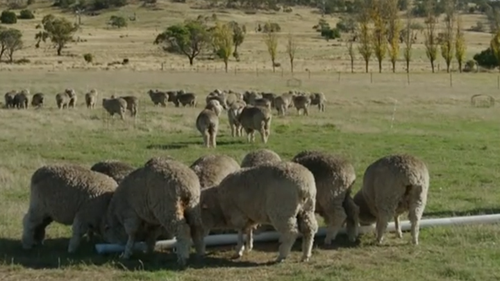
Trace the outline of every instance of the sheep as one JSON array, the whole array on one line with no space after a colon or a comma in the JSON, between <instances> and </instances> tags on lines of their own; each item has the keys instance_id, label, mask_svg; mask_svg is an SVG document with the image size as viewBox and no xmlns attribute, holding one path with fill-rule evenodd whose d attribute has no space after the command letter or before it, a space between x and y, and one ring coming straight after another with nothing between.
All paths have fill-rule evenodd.
<instances>
[{"instance_id":1,"label":"sheep","mask_svg":"<svg viewBox=\"0 0 500 281\"><path fill-rule=\"evenodd\" d=\"M203 142L205 147L216 147L216 139L218 131L219 121L219 116L222 110L222 106L220 104L217 100L211 100L207 106L201 111L196 120L196 127L198 131L202 134L203 138Z\"/></svg>"},{"instance_id":2,"label":"sheep","mask_svg":"<svg viewBox=\"0 0 500 281\"><path fill-rule=\"evenodd\" d=\"M213 92L206 96L206 104L207 104L212 100L217 100L221 105L224 109L226 109L228 108L227 97L225 93L219 94L215 92Z\"/></svg>"},{"instance_id":3,"label":"sheep","mask_svg":"<svg viewBox=\"0 0 500 281\"><path fill-rule=\"evenodd\" d=\"M124 119L124 115L127 107L127 102L122 98L103 98L102 101L102 105L105 110L112 116L114 116L114 114L119 114L121 119L123 120Z\"/></svg>"},{"instance_id":4,"label":"sheep","mask_svg":"<svg viewBox=\"0 0 500 281\"><path fill-rule=\"evenodd\" d=\"M169 97L166 93L156 90L149 90L148 92L148 96L149 94L151 100L154 104L156 107L159 103L162 107L166 107L167 100L168 101L169 101Z\"/></svg>"},{"instance_id":5,"label":"sheep","mask_svg":"<svg viewBox=\"0 0 500 281\"><path fill-rule=\"evenodd\" d=\"M15 103L14 100L16 92L14 91L9 91L11 92L7 92L4 96L5 102L5 107L8 108L13 108L15 107Z\"/></svg>"},{"instance_id":6,"label":"sheep","mask_svg":"<svg viewBox=\"0 0 500 281\"><path fill-rule=\"evenodd\" d=\"M122 96L118 97L121 98L125 100L127 104L126 108L130 113L131 117L136 117L138 111L138 107L139 99L135 96ZM111 97L114 98L114 96Z\"/></svg>"},{"instance_id":7,"label":"sheep","mask_svg":"<svg viewBox=\"0 0 500 281\"><path fill-rule=\"evenodd\" d=\"M94 233L98 233L101 220L106 211L109 202L117 185L113 179L105 175L74 164L50 165L43 166L35 171L31 178L29 209L22 219L23 228L22 243L24 249L30 249L36 245L42 245L45 237L45 228L53 221L66 225L72 225L72 236L69 242L68 253L74 253L77 249L83 235L87 233L91 237Z\"/></svg>"},{"instance_id":8,"label":"sheep","mask_svg":"<svg viewBox=\"0 0 500 281\"><path fill-rule=\"evenodd\" d=\"M95 106L97 99L98 94L97 90L93 89L91 89L90 92L86 93L85 96L85 101L87 108L95 108Z\"/></svg>"},{"instance_id":9,"label":"sheep","mask_svg":"<svg viewBox=\"0 0 500 281\"><path fill-rule=\"evenodd\" d=\"M243 99L247 104L254 105L255 100L261 98L261 96L255 92L253 91L246 91L243 96Z\"/></svg>"},{"instance_id":10,"label":"sheep","mask_svg":"<svg viewBox=\"0 0 500 281\"><path fill-rule=\"evenodd\" d=\"M272 109L272 102L265 98L258 98L260 99L255 99L253 103L254 106L258 106L263 107L270 109Z\"/></svg>"},{"instance_id":11,"label":"sheep","mask_svg":"<svg viewBox=\"0 0 500 281\"><path fill-rule=\"evenodd\" d=\"M63 109L68 107L70 100L70 96L64 92L62 93L60 93L56 94L56 98L55 96L57 106L59 109Z\"/></svg>"},{"instance_id":12,"label":"sheep","mask_svg":"<svg viewBox=\"0 0 500 281\"><path fill-rule=\"evenodd\" d=\"M263 99L267 99L270 103L271 108L274 108L275 106L274 102L277 96L276 94L272 93L263 93L265 92L261 93Z\"/></svg>"},{"instance_id":13,"label":"sheep","mask_svg":"<svg viewBox=\"0 0 500 281\"><path fill-rule=\"evenodd\" d=\"M127 163L115 160L107 160L95 163L90 169L94 171L102 173L112 178L119 184L128 174L132 172L135 168Z\"/></svg>"},{"instance_id":14,"label":"sheep","mask_svg":"<svg viewBox=\"0 0 500 281\"><path fill-rule=\"evenodd\" d=\"M304 115L308 115L308 108L310 104L310 99L308 96L302 95L297 95L292 98L293 104L297 111L298 115L300 115L300 111L303 110Z\"/></svg>"},{"instance_id":15,"label":"sheep","mask_svg":"<svg viewBox=\"0 0 500 281\"><path fill-rule=\"evenodd\" d=\"M69 96L69 100L68 107L70 107L75 108L77 100L77 96L75 90L73 89L68 88L67 90L66 88L64 92Z\"/></svg>"},{"instance_id":16,"label":"sheep","mask_svg":"<svg viewBox=\"0 0 500 281\"><path fill-rule=\"evenodd\" d=\"M277 111L278 111L278 115L285 116L288 108L289 106L289 100L286 98L282 96L278 96L274 101L274 105Z\"/></svg>"},{"instance_id":17,"label":"sheep","mask_svg":"<svg viewBox=\"0 0 500 281\"><path fill-rule=\"evenodd\" d=\"M262 107L256 107L251 106L243 108L238 118L238 121L241 125L245 131L247 135L247 142L255 142L255 130L259 131L263 143L267 143L270 133L271 126L272 116L270 109Z\"/></svg>"},{"instance_id":18,"label":"sheep","mask_svg":"<svg viewBox=\"0 0 500 281\"><path fill-rule=\"evenodd\" d=\"M314 176L317 190L316 207L316 213L323 217L327 226L327 234L324 241L324 245L331 245L332 241L336 238L338 231L342 228L343 224L347 222L347 227L349 240L353 242L356 240L358 233L358 216L359 210L353 210L355 216L348 219L348 211L344 209L344 201L349 200L350 194L356 178L355 170L351 163L341 157L331 154L318 151L303 151L296 155L291 161L302 165L312 172Z\"/></svg>"},{"instance_id":19,"label":"sheep","mask_svg":"<svg viewBox=\"0 0 500 281\"><path fill-rule=\"evenodd\" d=\"M257 149L259 150L254 150L246 154L243 159L241 163L241 167L244 168L249 167L253 167L265 164L271 164L278 163L282 161L281 157L275 152L271 150L267 149Z\"/></svg>"},{"instance_id":20,"label":"sheep","mask_svg":"<svg viewBox=\"0 0 500 281\"><path fill-rule=\"evenodd\" d=\"M237 101L233 103L232 103L227 112L228 116L228 119L231 130L231 136L233 137L237 136L238 137L242 136L242 131L243 129L238 119L239 116L246 105L244 101Z\"/></svg>"},{"instance_id":21,"label":"sheep","mask_svg":"<svg viewBox=\"0 0 500 281\"><path fill-rule=\"evenodd\" d=\"M318 229L318 224L315 217L316 188L313 174L303 166L292 162L282 162L271 165L265 165L249 168L245 168L230 174L222 180L219 185L203 189L201 197L202 215L206 234L213 229L236 229L238 233L238 241L234 258L241 257L246 247L249 252L253 247L253 228L260 224L271 224L280 234L279 255L275 262L282 262L287 258L299 232L303 235L302 246L302 261L308 261L311 256L311 252L314 236ZM243 241L243 234L246 234L246 242Z\"/></svg>"},{"instance_id":22,"label":"sheep","mask_svg":"<svg viewBox=\"0 0 500 281\"><path fill-rule=\"evenodd\" d=\"M25 89L20 92L15 94L14 99L14 106L19 109L24 108L22 109L27 109L29 106L29 100L30 94L29 90Z\"/></svg>"},{"instance_id":23,"label":"sheep","mask_svg":"<svg viewBox=\"0 0 500 281\"><path fill-rule=\"evenodd\" d=\"M196 106L196 96L194 93L190 93L178 92L178 94L176 95L174 103L176 107L180 107L179 106L181 103L183 107L187 105L194 107Z\"/></svg>"},{"instance_id":24,"label":"sheep","mask_svg":"<svg viewBox=\"0 0 500 281\"><path fill-rule=\"evenodd\" d=\"M314 93L310 95L310 105L317 105L319 111L323 112L325 111L325 107L326 99L324 94L322 93Z\"/></svg>"},{"instance_id":25,"label":"sheep","mask_svg":"<svg viewBox=\"0 0 500 281\"><path fill-rule=\"evenodd\" d=\"M238 171L240 167L239 163L229 156L213 154L214 155L209 155L203 156L194 161L190 167L197 175L200 181L200 185L202 189L208 187L213 186L218 184L230 173Z\"/></svg>"},{"instance_id":26,"label":"sheep","mask_svg":"<svg viewBox=\"0 0 500 281\"><path fill-rule=\"evenodd\" d=\"M203 256L205 247L203 237L204 232L201 215L200 200L200 183L195 172L183 163L170 159L159 157L154 157L147 161L144 166L135 170L125 177L116 190L110 202L108 209L101 226L103 230L105 240L110 243L122 244L126 241L125 249L121 257L127 260L132 254L136 234L145 228L151 230L147 232L146 243L148 247L148 252L153 252L156 240L163 230L169 233L174 233L177 241L176 245L177 261L183 267L189 257L191 237L198 255Z\"/></svg>"},{"instance_id":27,"label":"sheep","mask_svg":"<svg viewBox=\"0 0 500 281\"><path fill-rule=\"evenodd\" d=\"M31 103L32 107L39 108L43 106L44 100L44 94L42 93L35 93L37 94L33 95Z\"/></svg>"},{"instance_id":28,"label":"sheep","mask_svg":"<svg viewBox=\"0 0 500 281\"><path fill-rule=\"evenodd\" d=\"M355 204L359 206L359 219L361 225L371 225L376 223L376 240L378 244L382 244L389 220L394 217L396 232L399 238L403 237L399 220L399 216L404 212L409 211L409 218L411 225L412 244L418 245L419 231L419 223L426 205L429 185L429 174L428 169L425 163L419 159L411 155L405 154L395 154L380 158L368 166L364 174L362 187L356 194L353 199Z\"/></svg>"}]
</instances>

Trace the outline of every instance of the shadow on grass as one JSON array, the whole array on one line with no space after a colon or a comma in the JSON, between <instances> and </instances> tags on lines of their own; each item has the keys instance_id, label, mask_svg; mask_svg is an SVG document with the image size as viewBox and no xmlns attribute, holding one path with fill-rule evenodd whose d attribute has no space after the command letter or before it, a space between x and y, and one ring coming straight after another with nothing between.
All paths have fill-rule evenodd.
<instances>
[{"instance_id":1,"label":"shadow on grass","mask_svg":"<svg viewBox=\"0 0 500 281\"><path fill-rule=\"evenodd\" d=\"M149 145L145 148L150 149L173 150L174 150L186 148L190 146L203 146L203 143L200 138L200 140L192 141L178 142L174 142L167 144L155 144ZM219 140L221 141L217 141L216 145L219 146L223 146L239 144L245 143L244 142L240 140L235 140L225 141Z\"/></svg>"},{"instance_id":2,"label":"shadow on grass","mask_svg":"<svg viewBox=\"0 0 500 281\"><path fill-rule=\"evenodd\" d=\"M478 209L473 209L462 211L446 210L442 211L428 212L424 212L423 217L424 220L427 217L433 217L437 218L441 217L451 217L470 216L481 215L500 214L500 208L476 208Z\"/></svg>"},{"instance_id":3,"label":"shadow on grass","mask_svg":"<svg viewBox=\"0 0 500 281\"><path fill-rule=\"evenodd\" d=\"M207 247L207 253L214 252L200 259L192 253L186 268L181 268L177 263L177 257L173 252L164 250L156 251L152 254L147 254L140 252L135 252L131 259L127 260L123 260L119 258L119 253L99 255L95 252L94 245L100 241L95 240L89 243L84 238L76 254L67 254L68 238L45 239L43 246L39 246L29 250L24 250L19 240L0 238L0 264L10 266L20 266L32 269L50 269L63 268L71 266L104 266L113 267L120 270L127 270L132 271L136 270L147 271L167 270L178 271L189 268L200 269L209 267L216 268L236 268L255 267L269 265L268 261L259 263L247 261L232 260L225 256L219 256L220 252L216 249Z\"/></svg>"}]
</instances>

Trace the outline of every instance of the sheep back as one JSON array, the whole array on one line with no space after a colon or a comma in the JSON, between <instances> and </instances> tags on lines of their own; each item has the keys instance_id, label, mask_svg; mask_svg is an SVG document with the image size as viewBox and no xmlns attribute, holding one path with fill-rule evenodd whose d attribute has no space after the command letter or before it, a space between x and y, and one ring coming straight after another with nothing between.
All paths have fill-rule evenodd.
<instances>
[{"instance_id":1,"label":"sheep back","mask_svg":"<svg viewBox=\"0 0 500 281\"><path fill-rule=\"evenodd\" d=\"M136 169L127 163L115 160L106 160L99 162L95 163L90 169L97 172L104 174L114 179L118 184L130 173Z\"/></svg>"},{"instance_id":2,"label":"sheep back","mask_svg":"<svg viewBox=\"0 0 500 281\"><path fill-rule=\"evenodd\" d=\"M241 167L243 168L250 167L256 167L254 166L262 165L268 163L277 163L282 161L281 157L275 152L271 150L267 149L260 149L249 152L245 155L241 163Z\"/></svg>"}]
</instances>

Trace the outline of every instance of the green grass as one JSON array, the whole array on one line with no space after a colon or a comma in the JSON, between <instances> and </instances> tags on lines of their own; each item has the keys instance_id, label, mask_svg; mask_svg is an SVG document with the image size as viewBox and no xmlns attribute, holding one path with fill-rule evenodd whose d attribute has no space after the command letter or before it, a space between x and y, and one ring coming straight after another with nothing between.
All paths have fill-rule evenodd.
<instances>
[{"instance_id":1,"label":"green grass","mask_svg":"<svg viewBox=\"0 0 500 281\"><path fill-rule=\"evenodd\" d=\"M431 176L431 184L425 217L439 217L497 212L500 193L497 189L500 166L496 156L500 153L499 114L497 108L477 108L470 105L470 95L477 93L497 96L497 74L454 74L454 85L450 88L448 75L417 74L411 76L411 85L406 84L406 75L374 74L372 84L369 75L355 74L327 75L296 74L305 90L325 92L328 100L326 112L322 113L311 107L310 116L298 116L294 110L286 117L274 117L268 144L264 146L257 135L255 144L247 144L244 137L231 139L226 114L222 115L218 146L215 150L202 148L202 138L193 125L200 108L154 107L146 93L149 88L172 89L182 88L198 93L200 105L208 91L218 88L238 90L252 89L273 91L280 93L289 89L280 74L250 74L141 72L111 71L23 72L4 72L0 77L3 92L29 86L32 93L43 92L48 97L45 108L38 110L0 110L0 280L22 280L40 278L44 280L87 280L94 277L109 280L366 280L498 280L500 276L500 255L496 249L500 226L496 225L421 229L421 246L409 246L409 233L402 241L390 234L385 246L372 246L373 235L365 235L358 246L349 245L341 235L334 249L325 249L319 239L309 264L298 263L300 242L287 263L271 266L263 264L277 255L277 243L258 244L255 250L238 261L230 260L232 246L210 249L213 254L184 271L177 271L173 253L157 253L151 256L139 254L129 262L120 261L116 255L101 257L94 254L93 244L84 244L77 255L65 254L71 228L54 224L48 227L48 240L43 247L29 252L22 251L20 243L21 219L27 208L30 176L39 166L50 163L77 163L88 166L103 159L119 159L139 166L153 156L170 155L187 164L208 153L224 153L240 161L249 150L262 147L271 148L287 160L303 149L317 149L337 153L348 157L356 168L358 178L355 190L359 189L364 169L375 160L388 154L404 152L416 155L428 164ZM105 115L100 105L100 98L112 94L134 94L140 97L139 115L135 123L130 117L123 121ZM60 111L55 108L55 95L67 87L74 87L79 94L78 109ZM83 107L83 93L93 87L99 90L99 103L94 111Z\"/></svg>"}]
</instances>

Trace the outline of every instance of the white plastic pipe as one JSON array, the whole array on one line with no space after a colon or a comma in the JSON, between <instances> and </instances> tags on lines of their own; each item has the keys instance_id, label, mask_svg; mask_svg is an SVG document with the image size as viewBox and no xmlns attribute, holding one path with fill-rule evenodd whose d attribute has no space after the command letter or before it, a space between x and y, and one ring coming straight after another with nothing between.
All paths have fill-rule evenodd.
<instances>
[{"instance_id":1,"label":"white plastic pipe","mask_svg":"<svg viewBox=\"0 0 500 281\"><path fill-rule=\"evenodd\" d=\"M420 221L420 228L425 228L437 226L465 225L468 224L488 224L500 222L500 214L495 214L491 215L487 215L469 216L444 218L424 219ZM219 234L217 235L210 235L204 238L206 246L219 246L237 243L237 234ZM96 244L95 246L97 253L101 254L119 252L124 251L124 245L108 244ZM280 234L276 232L264 232L254 235L254 242L262 242L278 240ZM176 242L175 238L170 240L157 241L156 247L163 248L173 248ZM375 229L375 225L360 227L359 232L361 234L367 233ZM134 244L134 250L145 251L146 247L145 242L139 242ZM411 229L411 225L409 221L401 221L401 227L402 231L407 231ZM316 234L316 237L326 235L326 228L321 227ZM395 231L394 223L393 222L388 225L387 231ZM346 233L344 228L338 234Z\"/></svg>"}]
</instances>

